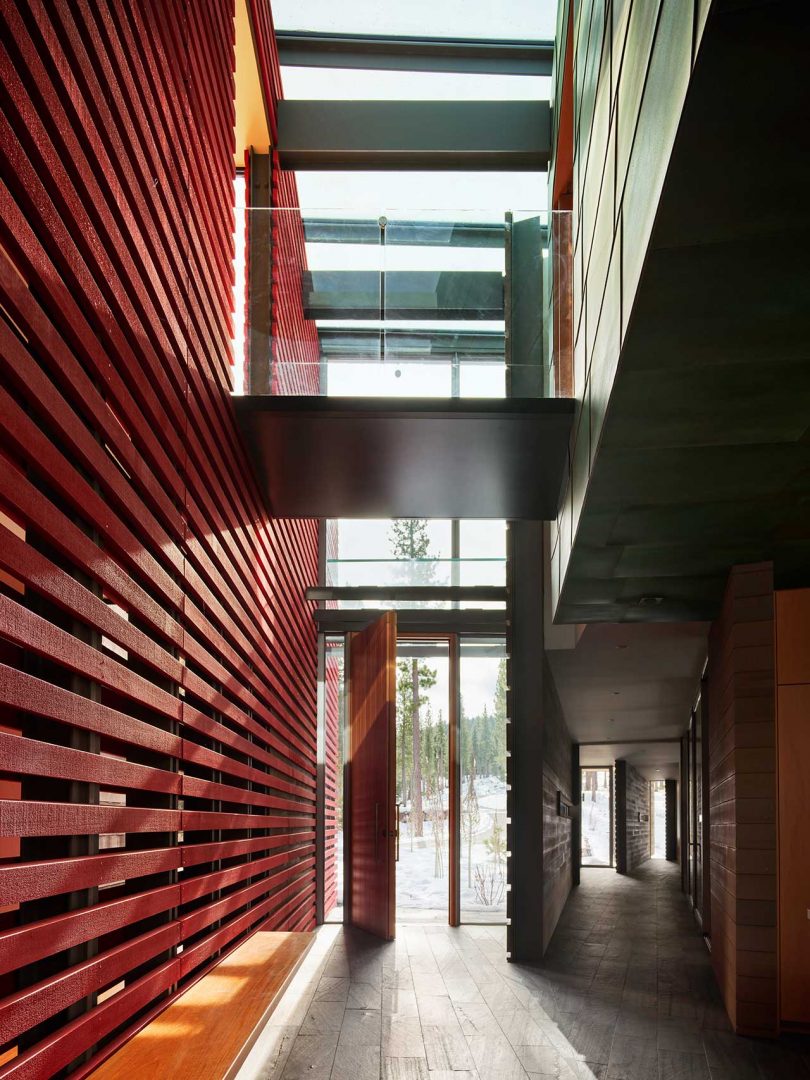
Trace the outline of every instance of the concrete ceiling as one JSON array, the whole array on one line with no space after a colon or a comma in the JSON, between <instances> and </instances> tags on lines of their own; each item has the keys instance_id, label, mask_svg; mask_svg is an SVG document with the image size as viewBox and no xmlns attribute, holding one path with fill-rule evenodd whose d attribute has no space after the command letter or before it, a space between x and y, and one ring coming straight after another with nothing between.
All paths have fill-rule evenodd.
<instances>
[{"instance_id":1,"label":"concrete ceiling","mask_svg":"<svg viewBox=\"0 0 810 1080\"><path fill-rule=\"evenodd\" d=\"M610 743L605 744L582 746L580 754L581 767L612 766L619 759L624 760L634 767L648 780L677 779L679 770L679 743Z\"/></svg>"},{"instance_id":2,"label":"concrete ceiling","mask_svg":"<svg viewBox=\"0 0 810 1080\"><path fill-rule=\"evenodd\" d=\"M715 4L709 17L680 124L646 260L636 297L556 617L563 622L716 618L730 566L773 559L777 586L800 586L810 581L810 222L810 160L803 137L810 105L810 83L801 56L805 32L790 24L800 6ZM656 610L638 609L639 596L661 596Z\"/></svg>"},{"instance_id":3,"label":"concrete ceiling","mask_svg":"<svg viewBox=\"0 0 810 1080\"><path fill-rule=\"evenodd\" d=\"M706 656L708 623L686 623L624 624L591 624L586 626L574 648L548 651L547 655L568 728L575 742L656 740L680 737L688 725L691 709L695 701ZM581 763L587 764L584 749Z\"/></svg>"}]
</instances>

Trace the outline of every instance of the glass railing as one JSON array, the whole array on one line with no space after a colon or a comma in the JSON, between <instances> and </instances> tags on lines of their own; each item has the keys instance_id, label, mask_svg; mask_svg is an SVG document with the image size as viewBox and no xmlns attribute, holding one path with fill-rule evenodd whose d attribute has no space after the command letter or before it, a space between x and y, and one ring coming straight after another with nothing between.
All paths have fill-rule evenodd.
<instances>
[{"instance_id":1,"label":"glass railing","mask_svg":"<svg viewBox=\"0 0 810 1080\"><path fill-rule=\"evenodd\" d=\"M504 586L506 581L506 558L449 558L403 559L388 558L384 559L327 559L325 584L334 587L390 587Z\"/></svg>"},{"instance_id":2,"label":"glass railing","mask_svg":"<svg viewBox=\"0 0 810 1080\"><path fill-rule=\"evenodd\" d=\"M431 211L304 211L296 209L237 210L237 244L234 359L237 368L236 391L255 394L449 398L542 397L571 392L560 372L570 371L570 214L537 212Z\"/></svg>"}]
</instances>

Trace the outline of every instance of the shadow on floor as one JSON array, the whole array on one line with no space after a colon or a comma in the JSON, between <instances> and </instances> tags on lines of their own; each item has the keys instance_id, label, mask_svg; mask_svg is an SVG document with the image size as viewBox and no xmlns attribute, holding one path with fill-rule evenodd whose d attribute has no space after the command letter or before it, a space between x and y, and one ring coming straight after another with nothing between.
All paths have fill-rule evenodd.
<instances>
[{"instance_id":1,"label":"shadow on floor","mask_svg":"<svg viewBox=\"0 0 810 1080\"><path fill-rule=\"evenodd\" d=\"M315 946L239 1074L239 1079L337 1080L569 1080L810 1080L810 1040L794 1038L771 1042L733 1035L710 966L709 957L680 889L676 865L654 860L624 878L611 870L589 869L566 907L542 967L510 964L505 960L505 927L403 926L394 943L381 942L355 930L335 926L322 927Z\"/></svg>"}]
</instances>

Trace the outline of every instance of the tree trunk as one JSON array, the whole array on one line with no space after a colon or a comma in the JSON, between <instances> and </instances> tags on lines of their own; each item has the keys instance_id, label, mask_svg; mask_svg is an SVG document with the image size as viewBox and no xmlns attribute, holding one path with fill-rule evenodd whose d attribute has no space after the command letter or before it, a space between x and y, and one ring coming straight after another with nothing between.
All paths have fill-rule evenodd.
<instances>
[{"instance_id":1,"label":"tree trunk","mask_svg":"<svg viewBox=\"0 0 810 1080\"><path fill-rule=\"evenodd\" d=\"M412 792L412 836L422 837L424 832L423 825L424 818L423 814L420 731L419 707L420 699L419 674L419 661L415 657L412 661L412 731L413 741Z\"/></svg>"}]
</instances>

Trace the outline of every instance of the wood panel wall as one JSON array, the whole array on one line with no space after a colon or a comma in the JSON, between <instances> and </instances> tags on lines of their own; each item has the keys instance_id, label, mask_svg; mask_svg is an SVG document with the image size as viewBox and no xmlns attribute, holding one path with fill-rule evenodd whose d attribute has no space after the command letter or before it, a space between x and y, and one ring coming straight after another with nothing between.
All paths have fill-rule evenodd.
<instances>
[{"instance_id":1,"label":"wood panel wall","mask_svg":"<svg viewBox=\"0 0 810 1080\"><path fill-rule=\"evenodd\" d=\"M0 633L3 639L0 674L0 831L6 838L0 871L3 1079L48 1077L77 1062L77 1077L257 927L309 929L315 918L316 639L303 591L317 576L316 524L268 520L236 431L230 398L233 230L233 14L231 0L98 0L92 4L21 0L3 5L3 204L1 241L3 466L0 470Z\"/></svg>"},{"instance_id":2,"label":"wood panel wall","mask_svg":"<svg viewBox=\"0 0 810 1080\"><path fill-rule=\"evenodd\" d=\"M810 588L775 592L778 774L780 1021L810 1027L810 860L807 853L807 816L810 805Z\"/></svg>"},{"instance_id":3,"label":"wood panel wall","mask_svg":"<svg viewBox=\"0 0 810 1080\"><path fill-rule=\"evenodd\" d=\"M731 1021L738 1033L772 1035L777 1031L776 811L773 574L771 563L736 567L729 578L721 612L710 631L707 676L709 704L710 812L712 962Z\"/></svg>"}]
</instances>

